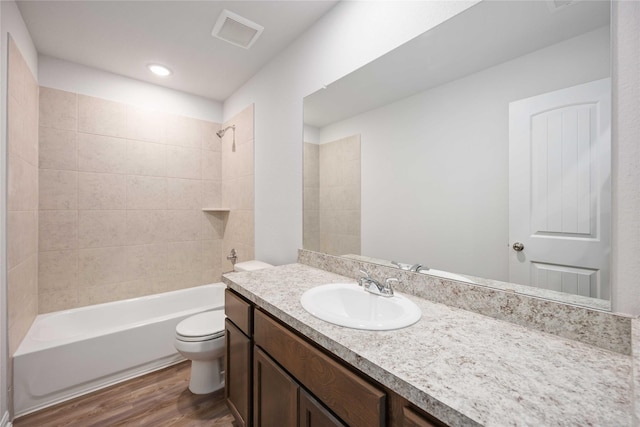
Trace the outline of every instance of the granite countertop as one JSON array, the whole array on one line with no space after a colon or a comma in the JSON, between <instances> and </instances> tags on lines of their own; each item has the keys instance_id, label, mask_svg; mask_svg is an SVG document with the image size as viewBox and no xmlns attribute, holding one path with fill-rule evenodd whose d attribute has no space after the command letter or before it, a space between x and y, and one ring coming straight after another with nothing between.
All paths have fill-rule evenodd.
<instances>
[{"instance_id":1,"label":"granite countertop","mask_svg":"<svg viewBox=\"0 0 640 427\"><path fill-rule=\"evenodd\" d=\"M456 426L480 425L489 426L632 426L632 357L624 355L409 295L403 294L422 309L422 319L411 327L390 331L368 331L345 328L322 321L305 311L299 302L302 294L309 288L328 283L356 281L349 278L300 264L292 264L253 272L227 273L222 280L231 288L329 351L449 425Z\"/></svg>"}]
</instances>

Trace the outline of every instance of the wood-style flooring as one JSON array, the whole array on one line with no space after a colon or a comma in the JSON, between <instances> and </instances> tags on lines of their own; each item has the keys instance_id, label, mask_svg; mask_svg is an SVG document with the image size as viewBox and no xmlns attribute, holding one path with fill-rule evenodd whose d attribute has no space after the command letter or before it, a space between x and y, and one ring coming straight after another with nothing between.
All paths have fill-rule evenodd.
<instances>
[{"instance_id":1,"label":"wood-style flooring","mask_svg":"<svg viewBox=\"0 0 640 427\"><path fill-rule=\"evenodd\" d=\"M186 361L176 365L106 388L16 419L13 423L13 427L46 427L69 426L79 427L100 426L151 426L155 427L168 426L197 426L236 427L233 418L224 402L224 389L205 395L194 395L188 390L190 363Z\"/></svg>"}]
</instances>

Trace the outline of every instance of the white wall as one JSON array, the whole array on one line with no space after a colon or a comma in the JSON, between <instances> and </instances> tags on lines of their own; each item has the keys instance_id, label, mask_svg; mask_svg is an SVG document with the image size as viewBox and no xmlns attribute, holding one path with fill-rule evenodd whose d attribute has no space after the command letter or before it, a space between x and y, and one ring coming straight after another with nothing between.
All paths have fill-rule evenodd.
<instances>
[{"instance_id":1,"label":"white wall","mask_svg":"<svg viewBox=\"0 0 640 427\"><path fill-rule=\"evenodd\" d=\"M39 68L39 85L43 86L82 94L166 112L219 123L223 123L222 103L209 99L144 82L86 66L43 55L40 55L38 64Z\"/></svg>"},{"instance_id":2,"label":"white wall","mask_svg":"<svg viewBox=\"0 0 640 427\"><path fill-rule=\"evenodd\" d=\"M255 103L255 160L256 258L275 264L282 264L296 261L297 249L302 246L302 160L303 118L302 103L303 97L345 75L476 3L475 1L401 1L349 2L339 3L302 36L273 60L225 102L224 109L225 118L230 117L250 103Z\"/></svg>"},{"instance_id":3,"label":"white wall","mask_svg":"<svg viewBox=\"0 0 640 427\"><path fill-rule=\"evenodd\" d=\"M11 374L8 360L7 305L7 286L6 227L7 197L6 169L7 149L7 143L6 139L7 133L7 67L8 37L11 35L27 63L33 75L37 78L38 59L36 50L32 40L15 2L11 0L0 1L0 32L2 57L0 63L0 123L0 175L0 423L7 421L9 407L8 380Z\"/></svg>"},{"instance_id":4,"label":"white wall","mask_svg":"<svg viewBox=\"0 0 640 427\"><path fill-rule=\"evenodd\" d=\"M508 281L508 104L513 101L602 78L609 77L609 27L599 29L413 96L381 108L323 127L320 131L320 144L358 133L362 136L362 255L383 259L390 259L411 264L418 263L434 268L504 281Z\"/></svg>"}]
</instances>

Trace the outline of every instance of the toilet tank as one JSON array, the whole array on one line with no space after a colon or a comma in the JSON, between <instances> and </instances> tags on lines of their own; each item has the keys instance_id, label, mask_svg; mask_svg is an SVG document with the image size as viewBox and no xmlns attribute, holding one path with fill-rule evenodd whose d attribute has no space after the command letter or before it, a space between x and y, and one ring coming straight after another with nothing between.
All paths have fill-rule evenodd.
<instances>
[{"instance_id":1,"label":"toilet tank","mask_svg":"<svg viewBox=\"0 0 640 427\"><path fill-rule=\"evenodd\" d=\"M272 265L258 260L251 260L249 261L241 262L234 264L234 271L237 272L252 271L259 270L264 268L273 267Z\"/></svg>"}]
</instances>

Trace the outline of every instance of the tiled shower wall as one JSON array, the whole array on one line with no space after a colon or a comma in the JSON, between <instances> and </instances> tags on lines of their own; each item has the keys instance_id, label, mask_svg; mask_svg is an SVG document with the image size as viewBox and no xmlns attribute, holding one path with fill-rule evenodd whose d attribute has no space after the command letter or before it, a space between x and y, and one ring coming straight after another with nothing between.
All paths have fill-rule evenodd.
<instances>
[{"instance_id":1,"label":"tiled shower wall","mask_svg":"<svg viewBox=\"0 0 640 427\"><path fill-rule=\"evenodd\" d=\"M145 109L117 102L44 87L40 87L39 264L39 313L48 312L167 291L219 281L221 273L232 268L224 258L225 232L236 215L202 212L203 208L223 205L222 143L215 133L220 128L219 124ZM225 238L235 243L237 233L231 229Z\"/></svg>"},{"instance_id":2,"label":"tiled shower wall","mask_svg":"<svg viewBox=\"0 0 640 427\"><path fill-rule=\"evenodd\" d=\"M225 271L231 271L232 267L225 258L232 248L237 250L238 262L254 259L255 245L254 232L254 108L252 104L223 124L223 128L236 125L235 134L230 128L225 134L221 141L222 159L222 206L231 209L225 221L223 262L225 266Z\"/></svg>"},{"instance_id":3,"label":"tiled shower wall","mask_svg":"<svg viewBox=\"0 0 640 427\"><path fill-rule=\"evenodd\" d=\"M319 193L320 189L319 174L319 161L320 145L305 142L303 152L304 159L303 168L303 179L304 183L303 194L303 247L308 250L316 251L320 251L320 208Z\"/></svg>"},{"instance_id":4,"label":"tiled shower wall","mask_svg":"<svg viewBox=\"0 0 640 427\"><path fill-rule=\"evenodd\" d=\"M333 255L360 254L361 246L361 167L360 135L355 135L331 142L319 145L317 149L313 149L313 144L305 144L304 162L304 244L305 249L315 250Z\"/></svg>"},{"instance_id":5,"label":"tiled shower wall","mask_svg":"<svg viewBox=\"0 0 640 427\"><path fill-rule=\"evenodd\" d=\"M10 39L9 43L8 80L7 144L8 156L7 163L8 181L7 250L8 274L7 294L9 354L13 354L25 335L38 312L37 278L38 274L38 123L38 85L14 42Z\"/></svg>"}]
</instances>

